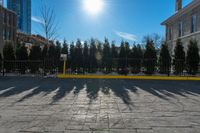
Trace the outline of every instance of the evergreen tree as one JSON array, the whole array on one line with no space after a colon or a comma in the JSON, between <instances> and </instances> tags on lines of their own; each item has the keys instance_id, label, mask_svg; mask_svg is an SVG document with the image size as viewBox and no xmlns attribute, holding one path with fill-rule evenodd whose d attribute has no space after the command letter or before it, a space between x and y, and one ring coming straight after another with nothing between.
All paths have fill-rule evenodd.
<instances>
[{"instance_id":1,"label":"evergreen tree","mask_svg":"<svg viewBox=\"0 0 200 133\"><path fill-rule=\"evenodd\" d=\"M99 41L97 41L97 49L96 56L97 64L97 68L100 70L98 71L102 71L103 65L102 59L103 53L102 43Z\"/></svg>"},{"instance_id":2,"label":"evergreen tree","mask_svg":"<svg viewBox=\"0 0 200 133\"><path fill-rule=\"evenodd\" d=\"M187 56L186 59L187 69L188 73L193 75L197 74L199 67L200 58L199 53L199 49L197 43L197 41L195 40L190 40L190 44L188 46Z\"/></svg>"},{"instance_id":3,"label":"evergreen tree","mask_svg":"<svg viewBox=\"0 0 200 133\"><path fill-rule=\"evenodd\" d=\"M159 61L159 65L160 73L165 74L170 74L171 62L171 58L168 48L167 44L162 44L160 54Z\"/></svg>"},{"instance_id":4,"label":"evergreen tree","mask_svg":"<svg viewBox=\"0 0 200 133\"><path fill-rule=\"evenodd\" d=\"M55 57L56 62L57 61L60 60L61 52L61 43L58 41L56 41L55 54L56 52Z\"/></svg>"},{"instance_id":5,"label":"evergreen tree","mask_svg":"<svg viewBox=\"0 0 200 133\"><path fill-rule=\"evenodd\" d=\"M76 64L75 59L75 48L74 43L73 41L70 45L70 49L69 58L68 60L70 61L68 61L70 65L71 70L74 72L76 68L75 62Z\"/></svg>"},{"instance_id":6,"label":"evergreen tree","mask_svg":"<svg viewBox=\"0 0 200 133\"><path fill-rule=\"evenodd\" d=\"M41 54L43 60L46 60L47 59L48 47L49 46L45 45L44 46L42 50L42 54L41 52L42 56Z\"/></svg>"},{"instance_id":7,"label":"evergreen tree","mask_svg":"<svg viewBox=\"0 0 200 133\"><path fill-rule=\"evenodd\" d=\"M131 57L130 61L131 63L130 64L132 68L132 73L139 73L141 70L143 56L143 52L140 45L138 43L137 47L135 44L133 47L131 52L131 56L130 59Z\"/></svg>"},{"instance_id":8,"label":"evergreen tree","mask_svg":"<svg viewBox=\"0 0 200 133\"><path fill-rule=\"evenodd\" d=\"M77 72L80 73L81 72L81 68L83 68L83 57L82 48L81 41L78 39L76 43L75 52L75 61L74 59L75 63Z\"/></svg>"},{"instance_id":9,"label":"evergreen tree","mask_svg":"<svg viewBox=\"0 0 200 133\"><path fill-rule=\"evenodd\" d=\"M22 44L21 46L16 49L16 59L19 60L28 60L28 54L27 49L25 45L26 44Z\"/></svg>"},{"instance_id":10,"label":"evergreen tree","mask_svg":"<svg viewBox=\"0 0 200 133\"><path fill-rule=\"evenodd\" d=\"M68 45L66 41L67 40L64 40L63 45L61 52L62 54L66 54L68 57Z\"/></svg>"},{"instance_id":11,"label":"evergreen tree","mask_svg":"<svg viewBox=\"0 0 200 133\"><path fill-rule=\"evenodd\" d=\"M83 61L84 67L83 65L84 69L83 71L86 72L88 72L89 68L89 50L87 42L85 40L84 44L83 55Z\"/></svg>"},{"instance_id":12,"label":"evergreen tree","mask_svg":"<svg viewBox=\"0 0 200 133\"><path fill-rule=\"evenodd\" d=\"M125 45L124 41L121 42L119 57L118 62L118 73L123 74L127 74L126 65L127 67L127 58L125 57L127 57Z\"/></svg>"},{"instance_id":13,"label":"evergreen tree","mask_svg":"<svg viewBox=\"0 0 200 133\"><path fill-rule=\"evenodd\" d=\"M130 46L128 42L125 42L125 49L126 63L126 68L128 72L129 65L130 63L130 57L131 53Z\"/></svg>"},{"instance_id":14,"label":"evergreen tree","mask_svg":"<svg viewBox=\"0 0 200 133\"><path fill-rule=\"evenodd\" d=\"M0 52L0 73L2 69L2 57Z\"/></svg>"},{"instance_id":15,"label":"evergreen tree","mask_svg":"<svg viewBox=\"0 0 200 133\"><path fill-rule=\"evenodd\" d=\"M103 69L104 69L106 73L110 73L111 71L111 65L112 67L111 62L111 56L110 45L108 39L105 39L103 50L103 60L102 58L103 65Z\"/></svg>"},{"instance_id":16,"label":"evergreen tree","mask_svg":"<svg viewBox=\"0 0 200 133\"><path fill-rule=\"evenodd\" d=\"M38 71L40 65L38 61L41 60L41 50L40 46L36 45L33 45L30 50L29 58L31 61L30 67L31 71L31 73L34 73Z\"/></svg>"},{"instance_id":17,"label":"evergreen tree","mask_svg":"<svg viewBox=\"0 0 200 133\"><path fill-rule=\"evenodd\" d=\"M94 39L91 39L90 44L90 53L89 51L90 55L89 53L89 59L90 63L89 72L92 72L93 73L97 71L97 57L96 59L97 52L96 43Z\"/></svg>"},{"instance_id":18,"label":"evergreen tree","mask_svg":"<svg viewBox=\"0 0 200 133\"><path fill-rule=\"evenodd\" d=\"M20 45L22 46L17 47L16 52L16 59L20 61L21 62L17 62L18 69L20 69L21 73L24 74L26 70L27 66L27 62L23 62L23 61L27 61L28 60L28 56L27 47L26 49L25 44Z\"/></svg>"},{"instance_id":19,"label":"evergreen tree","mask_svg":"<svg viewBox=\"0 0 200 133\"><path fill-rule=\"evenodd\" d=\"M14 60L15 60L15 56L13 47L12 43L8 42L6 42L5 46L4 44L3 52L4 60L11 60L9 61Z\"/></svg>"},{"instance_id":20,"label":"evergreen tree","mask_svg":"<svg viewBox=\"0 0 200 133\"><path fill-rule=\"evenodd\" d=\"M48 59L53 60L55 60L57 55L56 54L56 48L54 44L52 44L49 46L48 53Z\"/></svg>"},{"instance_id":21,"label":"evergreen tree","mask_svg":"<svg viewBox=\"0 0 200 133\"><path fill-rule=\"evenodd\" d=\"M156 68L155 69L157 62L157 57L156 52L153 41L151 39L147 40L146 49L146 50L144 54L144 66L146 70L145 73L148 74L152 74L154 73Z\"/></svg>"},{"instance_id":22,"label":"evergreen tree","mask_svg":"<svg viewBox=\"0 0 200 133\"><path fill-rule=\"evenodd\" d=\"M41 50L40 46L36 45L33 45L30 50L30 52L29 59L32 60L41 60Z\"/></svg>"},{"instance_id":23,"label":"evergreen tree","mask_svg":"<svg viewBox=\"0 0 200 133\"><path fill-rule=\"evenodd\" d=\"M62 70L63 65L63 61L60 60L61 54L61 43L58 41L56 41L55 51L54 62L55 67L57 68L59 72L62 72L63 68Z\"/></svg>"},{"instance_id":24,"label":"evergreen tree","mask_svg":"<svg viewBox=\"0 0 200 133\"><path fill-rule=\"evenodd\" d=\"M111 62L112 66L112 70L116 70L117 66L117 60L118 56L117 47L116 48L115 43L113 40L111 48L111 52L112 64Z\"/></svg>"},{"instance_id":25,"label":"evergreen tree","mask_svg":"<svg viewBox=\"0 0 200 133\"><path fill-rule=\"evenodd\" d=\"M12 70L13 66L12 62L9 62L15 60L15 56L13 47L12 43L8 42L6 42L6 44L4 46L3 51L3 55L5 62L4 61L4 66L7 72L8 72Z\"/></svg>"},{"instance_id":26,"label":"evergreen tree","mask_svg":"<svg viewBox=\"0 0 200 133\"><path fill-rule=\"evenodd\" d=\"M185 64L185 56L184 47L182 46L182 42L179 40L177 40L176 46L174 51L175 55L174 56L174 61L173 61L175 68L175 74L179 74L183 73L184 68Z\"/></svg>"}]
</instances>

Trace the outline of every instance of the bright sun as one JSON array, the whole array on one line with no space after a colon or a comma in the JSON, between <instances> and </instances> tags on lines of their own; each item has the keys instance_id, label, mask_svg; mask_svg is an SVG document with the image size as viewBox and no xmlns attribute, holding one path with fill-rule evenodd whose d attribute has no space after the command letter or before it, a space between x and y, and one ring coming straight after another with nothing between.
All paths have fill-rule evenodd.
<instances>
[{"instance_id":1,"label":"bright sun","mask_svg":"<svg viewBox=\"0 0 200 133\"><path fill-rule=\"evenodd\" d=\"M85 8L86 12L92 15L96 15L100 13L103 9L104 4L103 0L82 0L84 1L83 6L84 4L84 10Z\"/></svg>"}]
</instances>

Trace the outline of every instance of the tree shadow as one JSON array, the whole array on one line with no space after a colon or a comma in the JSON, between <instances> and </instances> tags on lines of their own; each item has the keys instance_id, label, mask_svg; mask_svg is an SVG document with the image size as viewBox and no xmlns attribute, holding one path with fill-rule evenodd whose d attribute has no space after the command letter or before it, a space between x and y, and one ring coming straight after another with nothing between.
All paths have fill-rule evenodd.
<instances>
[{"instance_id":1,"label":"tree shadow","mask_svg":"<svg viewBox=\"0 0 200 133\"><path fill-rule=\"evenodd\" d=\"M96 100L98 96L98 93L100 90L101 83L99 79L90 79L86 80L86 85L85 83L86 87L87 96L90 100L90 105L92 102L92 101Z\"/></svg>"},{"instance_id":2,"label":"tree shadow","mask_svg":"<svg viewBox=\"0 0 200 133\"><path fill-rule=\"evenodd\" d=\"M149 93L162 99L168 100L168 98L173 98L177 95L184 97L188 97L186 96L191 95L196 96L200 94L200 82L196 81L154 81L156 80L152 81L149 80L145 81L134 81L135 86L136 86L141 89ZM127 81L128 83L131 81Z\"/></svg>"},{"instance_id":3,"label":"tree shadow","mask_svg":"<svg viewBox=\"0 0 200 133\"><path fill-rule=\"evenodd\" d=\"M138 94L140 90L144 91L152 95L165 100L169 100L169 98L173 98L177 96L187 97L190 95L196 96L200 95L200 82L196 81L168 81L134 80L112 79L65 79L47 78L43 78L13 77L7 78L0 78L0 98L8 97L20 94L24 92L28 93L18 100L17 102L22 102L32 97L41 93L45 96L53 92L55 94L52 98L51 103L57 102L68 95L67 94L73 92L75 96L79 95L80 91L85 88L86 93L88 98L90 99L90 103L95 100L99 97L99 91L106 95L110 95L111 90L115 96L120 98L125 104L129 106L133 106L134 101L132 101L132 95L129 93ZM10 86L11 88L7 90Z\"/></svg>"}]
</instances>

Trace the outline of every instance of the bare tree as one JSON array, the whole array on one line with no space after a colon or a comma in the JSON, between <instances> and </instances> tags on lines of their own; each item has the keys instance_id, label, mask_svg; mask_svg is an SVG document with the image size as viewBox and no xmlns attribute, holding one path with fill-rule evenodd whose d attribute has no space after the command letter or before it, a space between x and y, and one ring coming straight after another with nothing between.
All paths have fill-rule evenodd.
<instances>
[{"instance_id":1,"label":"bare tree","mask_svg":"<svg viewBox=\"0 0 200 133\"><path fill-rule=\"evenodd\" d=\"M41 25L42 27L42 31L45 35L45 39L46 38L48 42L47 42L49 45L49 41L55 41L58 36L58 27L57 27L58 25L56 21L56 16L53 8L49 6L48 7L46 3L42 1L42 5L40 11L40 13L42 21Z\"/></svg>"},{"instance_id":2,"label":"bare tree","mask_svg":"<svg viewBox=\"0 0 200 133\"><path fill-rule=\"evenodd\" d=\"M148 41L153 41L154 45L157 49L159 49L161 45L164 41L164 38L159 35L160 34L154 33L153 34L144 36L143 39L143 41L142 41L145 46L145 43Z\"/></svg>"}]
</instances>

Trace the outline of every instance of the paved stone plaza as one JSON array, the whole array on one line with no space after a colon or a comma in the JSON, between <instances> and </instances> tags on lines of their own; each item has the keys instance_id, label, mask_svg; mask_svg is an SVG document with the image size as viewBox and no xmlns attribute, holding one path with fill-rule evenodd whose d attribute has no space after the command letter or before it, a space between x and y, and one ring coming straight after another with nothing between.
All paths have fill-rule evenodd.
<instances>
[{"instance_id":1,"label":"paved stone plaza","mask_svg":"<svg viewBox=\"0 0 200 133\"><path fill-rule=\"evenodd\" d=\"M196 81L162 81L126 80L81 79L77 80L69 79L42 78L12 77L0 77L0 133L84 133L200 133L200 82Z\"/></svg>"}]
</instances>

